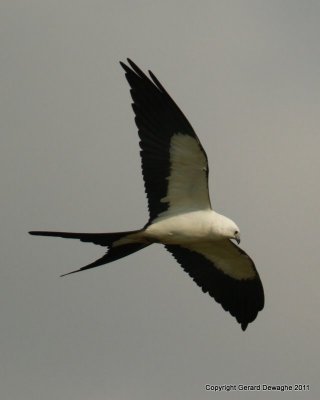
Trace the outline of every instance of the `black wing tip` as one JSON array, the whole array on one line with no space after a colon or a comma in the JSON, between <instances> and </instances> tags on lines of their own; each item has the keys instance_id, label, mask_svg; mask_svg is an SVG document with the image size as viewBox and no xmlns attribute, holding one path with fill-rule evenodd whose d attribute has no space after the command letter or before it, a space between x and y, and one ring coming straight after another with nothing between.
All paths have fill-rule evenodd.
<instances>
[{"instance_id":1,"label":"black wing tip","mask_svg":"<svg viewBox=\"0 0 320 400\"><path fill-rule=\"evenodd\" d=\"M126 71L130 68L122 61L119 61L120 64L122 68Z\"/></svg>"},{"instance_id":2,"label":"black wing tip","mask_svg":"<svg viewBox=\"0 0 320 400\"><path fill-rule=\"evenodd\" d=\"M129 66L123 62L119 60L120 66L124 69L126 73L134 73L140 77L145 79L150 80L144 72L129 58L125 59L129 65ZM153 82L156 86L161 92L167 93L163 86L162 85L150 69L148 72Z\"/></svg>"},{"instance_id":3,"label":"black wing tip","mask_svg":"<svg viewBox=\"0 0 320 400\"><path fill-rule=\"evenodd\" d=\"M248 322L243 322L242 321L241 326L242 331L245 331L248 326Z\"/></svg>"},{"instance_id":4,"label":"black wing tip","mask_svg":"<svg viewBox=\"0 0 320 400\"><path fill-rule=\"evenodd\" d=\"M126 63L127 61L130 65L130 63L134 64L132 60L128 57L126 59ZM120 60L119 62L123 67L123 65L127 66L128 65L124 64L124 62Z\"/></svg>"},{"instance_id":5,"label":"black wing tip","mask_svg":"<svg viewBox=\"0 0 320 400\"><path fill-rule=\"evenodd\" d=\"M241 326L242 331L246 331L247 328L249 324L253 323L256 319L259 313L263 308L257 308L255 312L253 314L244 316L239 314L225 305L220 299L218 299L213 295L208 292L209 295L214 298L216 302L222 306L223 310L230 314L231 316L235 318L237 323Z\"/></svg>"},{"instance_id":6,"label":"black wing tip","mask_svg":"<svg viewBox=\"0 0 320 400\"><path fill-rule=\"evenodd\" d=\"M136 64L129 58L126 59L128 63L133 69L138 68Z\"/></svg>"},{"instance_id":7,"label":"black wing tip","mask_svg":"<svg viewBox=\"0 0 320 400\"><path fill-rule=\"evenodd\" d=\"M139 67L129 58L126 59L126 60L129 65L129 66L122 61L119 61L119 62L123 69L127 72L132 72L132 71L139 75L143 74L143 73ZM130 68L131 66L131 70Z\"/></svg>"}]
</instances>

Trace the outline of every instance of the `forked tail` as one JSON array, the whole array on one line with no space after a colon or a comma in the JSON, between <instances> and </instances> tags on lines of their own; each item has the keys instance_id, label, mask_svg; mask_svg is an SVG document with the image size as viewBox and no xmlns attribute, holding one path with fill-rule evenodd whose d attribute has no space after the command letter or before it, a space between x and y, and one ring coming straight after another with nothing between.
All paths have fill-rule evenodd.
<instances>
[{"instance_id":1,"label":"forked tail","mask_svg":"<svg viewBox=\"0 0 320 400\"><path fill-rule=\"evenodd\" d=\"M133 231L110 233L80 233L66 232L44 231L30 231L30 235L57 237L78 239L84 242L90 242L101 246L108 247L108 251L104 256L93 262L81 268L62 275L61 276L67 275L106 264L126 256L140 250L145 247L147 247L150 243L146 242L142 239L142 235L139 235L143 230L137 230Z\"/></svg>"}]
</instances>

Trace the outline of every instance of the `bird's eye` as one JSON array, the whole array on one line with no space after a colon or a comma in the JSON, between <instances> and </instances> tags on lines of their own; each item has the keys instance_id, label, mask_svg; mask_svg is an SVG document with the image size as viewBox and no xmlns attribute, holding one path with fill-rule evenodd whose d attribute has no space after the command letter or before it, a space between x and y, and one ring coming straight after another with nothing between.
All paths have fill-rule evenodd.
<instances>
[{"instance_id":1,"label":"bird's eye","mask_svg":"<svg viewBox=\"0 0 320 400\"><path fill-rule=\"evenodd\" d=\"M236 234L240 233L236 230L234 233L234 235L238 235Z\"/></svg>"}]
</instances>

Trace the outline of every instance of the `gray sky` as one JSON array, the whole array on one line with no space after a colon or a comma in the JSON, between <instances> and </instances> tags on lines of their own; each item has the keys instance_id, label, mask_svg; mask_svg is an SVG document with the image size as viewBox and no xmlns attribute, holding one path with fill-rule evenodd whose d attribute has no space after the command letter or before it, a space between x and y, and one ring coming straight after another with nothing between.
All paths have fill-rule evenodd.
<instances>
[{"instance_id":1,"label":"gray sky","mask_svg":"<svg viewBox=\"0 0 320 400\"><path fill-rule=\"evenodd\" d=\"M1 203L0 338L0 396L6 400L64 399L73 400L152 400L229 398L248 399L248 393L234 392L218 394L205 391L205 384L310 384L310 391L294 396L290 393L254 393L256 399L316 398L320 395L319 378L319 208L320 46L320 3L316 1L227 1L45 1L17 0L0 2L0 119L1 135L0 158ZM64 278L58 275L82 266L103 254L103 248L70 240L30 237L26 231L33 229L93 231L116 231L141 227L147 221L147 210L139 159L138 138L131 108L128 86L118 62L130 56L143 70L151 68L187 116L198 134L209 156L211 197L214 208L237 221L242 233L242 246L254 259L264 285L266 297L265 308L244 334L234 319L198 288L169 254L156 245L110 265Z\"/></svg>"}]
</instances>

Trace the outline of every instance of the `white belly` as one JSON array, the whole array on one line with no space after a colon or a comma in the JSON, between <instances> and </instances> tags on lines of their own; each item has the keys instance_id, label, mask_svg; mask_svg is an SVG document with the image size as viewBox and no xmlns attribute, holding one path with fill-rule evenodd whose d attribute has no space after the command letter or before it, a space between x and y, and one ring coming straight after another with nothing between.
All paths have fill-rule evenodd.
<instances>
[{"instance_id":1,"label":"white belly","mask_svg":"<svg viewBox=\"0 0 320 400\"><path fill-rule=\"evenodd\" d=\"M214 233L212 217L213 212L210 210L203 211L201 210L164 218L159 218L144 231L144 235L147 240L168 244L180 244L208 240L215 240L220 239Z\"/></svg>"}]
</instances>

